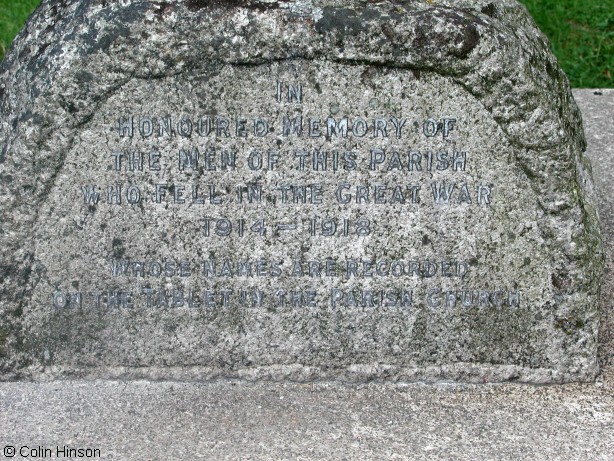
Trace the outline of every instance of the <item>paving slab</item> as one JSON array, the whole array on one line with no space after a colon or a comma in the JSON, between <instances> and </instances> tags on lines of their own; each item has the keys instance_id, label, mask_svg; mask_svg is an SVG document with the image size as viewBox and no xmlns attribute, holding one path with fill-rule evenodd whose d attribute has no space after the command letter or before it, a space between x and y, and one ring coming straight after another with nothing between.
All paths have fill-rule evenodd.
<instances>
[{"instance_id":1,"label":"paving slab","mask_svg":"<svg viewBox=\"0 0 614 461\"><path fill-rule=\"evenodd\" d=\"M349 386L337 383L298 384L233 382L198 383L100 382L5 383L0 388L0 445L58 448L63 447L100 449L100 459L186 460L191 459L288 459L321 460L328 459L505 460L610 460L614 458L614 401L611 375L596 384L574 384L557 386L501 385L464 385L376 384Z\"/></svg>"},{"instance_id":2,"label":"paving slab","mask_svg":"<svg viewBox=\"0 0 614 461\"><path fill-rule=\"evenodd\" d=\"M606 259L605 275L602 290L602 313L600 335L600 357L602 366L613 363L614 353L614 207L614 136L612 132L612 119L614 115L614 89L574 90L575 98L582 112L586 139L588 144L587 153L592 163L594 184L601 221Z\"/></svg>"},{"instance_id":3,"label":"paving slab","mask_svg":"<svg viewBox=\"0 0 614 461\"><path fill-rule=\"evenodd\" d=\"M614 460L614 297L614 194L614 137L610 129L614 110L614 90L575 90L575 95L583 114L606 244L607 262L600 341L601 374L595 383L540 386L513 384L407 384L373 383L358 385L339 383L295 383L228 381L202 382L98 381L0 382L0 459L57 458L72 459L167 460L202 459L290 459L509 460Z\"/></svg>"}]
</instances>

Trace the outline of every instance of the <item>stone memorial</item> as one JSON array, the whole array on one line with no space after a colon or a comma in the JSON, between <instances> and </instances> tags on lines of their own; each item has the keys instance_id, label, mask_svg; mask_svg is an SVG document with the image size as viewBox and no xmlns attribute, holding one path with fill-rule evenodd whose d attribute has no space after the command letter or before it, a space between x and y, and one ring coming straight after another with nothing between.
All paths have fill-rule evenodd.
<instances>
[{"instance_id":1,"label":"stone memorial","mask_svg":"<svg viewBox=\"0 0 614 461\"><path fill-rule=\"evenodd\" d=\"M591 380L597 373L598 304L603 255L580 116L566 79L525 9L513 0L336 1L332 0L261 1L219 0L152 1L44 0L10 50L0 70L0 377L43 379L62 377L196 379L223 377L253 379L426 380L553 382Z\"/></svg>"}]
</instances>

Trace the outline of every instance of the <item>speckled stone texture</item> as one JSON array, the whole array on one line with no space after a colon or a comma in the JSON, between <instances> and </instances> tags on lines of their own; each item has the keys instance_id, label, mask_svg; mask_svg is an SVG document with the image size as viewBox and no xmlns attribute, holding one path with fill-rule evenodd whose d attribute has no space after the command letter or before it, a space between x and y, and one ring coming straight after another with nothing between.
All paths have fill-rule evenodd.
<instances>
[{"instance_id":1,"label":"speckled stone texture","mask_svg":"<svg viewBox=\"0 0 614 461\"><path fill-rule=\"evenodd\" d=\"M279 379L519 381L540 383L592 380L598 371L599 292L603 255L580 115L562 72L525 10L514 1L362 2L307 1L285 2L188 2L43 1L2 64L0 86L0 274L0 376L5 379L51 377L205 379L220 377Z\"/></svg>"},{"instance_id":2,"label":"speckled stone texture","mask_svg":"<svg viewBox=\"0 0 614 461\"><path fill-rule=\"evenodd\" d=\"M7 446L51 449L54 455L57 447L100 449L100 459L230 459L284 459L311 460L344 459L455 460L608 461L614 458L614 383L612 327L614 271L604 276L602 330L599 340L603 367L595 382L545 386L518 385L514 383L494 384L470 384L370 383L347 386L340 383L242 382L227 379L204 383L125 381L78 381L68 380L38 383L0 382L0 454ZM614 151L609 123L614 112L614 91L575 90L574 95L582 111L588 144L587 154L595 166L595 186L605 237L614 231L614 206L608 194L614 170ZM607 264L611 267L614 254L610 238L607 242Z\"/></svg>"}]
</instances>

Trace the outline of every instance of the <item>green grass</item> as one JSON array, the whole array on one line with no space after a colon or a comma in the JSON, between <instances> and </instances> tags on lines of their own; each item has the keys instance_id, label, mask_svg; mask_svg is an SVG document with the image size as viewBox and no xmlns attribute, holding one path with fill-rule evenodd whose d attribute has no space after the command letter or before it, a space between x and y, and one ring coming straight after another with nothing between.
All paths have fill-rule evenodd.
<instances>
[{"instance_id":1,"label":"green grass","mask_svg":"<svg viewBox=\"0 0 614 461\"><path fill-rule=\"evenodd\" d=\"M562 67L567 74L574 88L607 88L614 87L614 0L520 0L526 5L541 29L549 38L553 51Z\"/></svg>"},{"instance_id":2,"label":"green grass","mask_svg":"<svg viewBox=\"0 0 614 461\"><path fill-rule=\"evenodd\" d=\"M553 50L561 66L567 74L574 88L614 88L614 0L521 0L527 7L540 27L550 39ZM0 0L0 60L14 37L24 24L28 16L38 4L40 0Z\"/></svg>"},{"instance_id":3,"label":"green grass","mask_svg":"<svg viewBox=\"0 0 614 461\"><path fill-rule=\"evenodd\" d=\"M13 39L21 29L29 16L40 2L40 0L0 0L0 59L2 59L9 46Z\"/></svg>"}]
</instances>

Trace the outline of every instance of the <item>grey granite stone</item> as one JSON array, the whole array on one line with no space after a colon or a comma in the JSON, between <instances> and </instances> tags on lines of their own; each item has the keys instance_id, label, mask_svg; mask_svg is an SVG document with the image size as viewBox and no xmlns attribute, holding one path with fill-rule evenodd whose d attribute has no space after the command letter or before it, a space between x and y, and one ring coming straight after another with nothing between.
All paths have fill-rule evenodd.
<instances>
[{"instance_id":1,"label":"grey granite stone","mask_svg":"<svg viewBox=\"0 0 614 461\"><path fill-rule=\"evenodd\" d=\"M614 457L614 375L611 365L606 365L595 383L542 386L510 384L365 384L346 386L336 383L313 383L309 384L231 381L223 380L214 383L78 381L0 383L0 454L6 446L44 448L56 451L58 447L100 449L100 459L132 460L239 459L243 460L294 459L310 460L345 459L548 461L608 461ZM605 90L600 97L591 90L575 90L574 94L583 113L588 146L587 154L596 166L594 170L596 192L598 196L604 236L614 231L614 215L607 211L610 179L614 170L613 136L609 128L614 109L614 90ZM599 340L605 355L611 357L614 349L611 337L605 344L603 334ZM612 271L605 276L606 299L612 299ZM611 302L603 314L611 319ZM612 262L611 249L608 253L608 265Z\"/></svg>"},{"instance_id":2,"label":"grey granite stone","mask_svg":"<svg viewBox=\"0 0 614 461\"><path fill-rule=\"evenodd\" d=\"M365 1L215 2L104 2L92 1L42 2L2 64L0 86L0 272L0 375L3 379L66 377L195 379L230 378L289 380L514 381L544 383L594 379L598 371L599 294L603 254L580 116L563 73L523 7L513 1L369 2Z\"/></svg>"}]
</instances>

